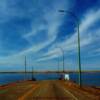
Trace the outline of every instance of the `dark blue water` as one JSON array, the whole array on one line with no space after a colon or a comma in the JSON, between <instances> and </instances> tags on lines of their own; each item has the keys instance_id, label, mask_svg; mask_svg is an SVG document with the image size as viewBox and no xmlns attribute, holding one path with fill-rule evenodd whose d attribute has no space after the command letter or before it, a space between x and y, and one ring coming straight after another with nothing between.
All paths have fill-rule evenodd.
<instances>
[{"instance_id":1,"label":"dark blue water","mask_svg":"<svg viewBox=\"0 0 100 100\"><path fill-rule=\"evenodd\" d=\"M100 73L82 73L82 83L83 85L94 86L100 86ZM71 73L70 75L70 79L76 82L77 84L78 82L78 73Z\"/></svg>"},{"instance_id":2,"label":"dark blue water","mask_svg":"<svg viewBox=\"0 0 100 100\"><path fill-rule=\"evenodd\" d=\"M24 73L20 74L22 73L2 73L4 74L0 73L0 85L2 85L14 82L27 79L31 79L32 78L32 74L27 74L25 79L25 74ZM82 83L83 85L96 86L100 86L100 73L82 73ZM38 80L48 80L57 79L62 76L60 75L62 74L51 73L53 74L34 74L34 77ZM74 81L74 82L78 83L78 74L76 73L70 73L69 76L70 76L70 80Z\"/></svg>"}]
</instances>

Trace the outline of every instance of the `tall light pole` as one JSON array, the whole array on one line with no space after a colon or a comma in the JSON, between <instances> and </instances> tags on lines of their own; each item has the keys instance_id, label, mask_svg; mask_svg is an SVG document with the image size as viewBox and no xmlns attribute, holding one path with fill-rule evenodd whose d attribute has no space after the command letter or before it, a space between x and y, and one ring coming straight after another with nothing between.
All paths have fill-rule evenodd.
<instances>
[{"instance_id":1,"label":"tall light pole","mask_svg":"<svg viewBox=\"0 0 100 100\"><path fill-rule=\"evenodd\" d=\"M32 80L34 80L34 71L33 73L34 70L32 65Z\"/></svg>"},{"instance_id":2,"label":"tall light pole","mask_svg":"<svg viewBox=\"0 0 100 100\"><path fill-rule=\"evenodd\" d=\"M36 81L36 78L34 76L34 67L32 65L32 81Z\"/></svg>"},{"instance_id":3,"label":"tall light pole","mask_svg":"<svg viewBox=\"0 0 100 100\"><path fill-rule=\"evenodd\" d=\"M59 10L59 12L63 13L67 13L72 16L75 20L77 25L77 31L78 35L77 39L78 43L78 59L79 73L79 85L81 88L82 83L80 82L82 81L81 76L81 62L80 49L80 37L79 24L79 20L77 16L72 12L65 10Z\"/></svg>"},{"instance_id":4,"label":"tall light pole","mask_svg":"<svg viewBox=\"0 0 100 100\"><path fill-rule=\"evenodd\" d=\"M26 63L27 65L26 59L26 55L25 58L25 81L26 79L26 65L27 67Z\"/></svg>"},{"instance_id":5,"label":"tall light pole","mask_svg":"<svg viewBox=\"0 0 100 100\"><path fill-rule=\"evenodd\" d=\"M65 68L64 59L64 50L60 47L56 47L61 51L62 55L63 59L62 57L63 61L63 74L64 72L64 68L65 70L64 66Z\"/></svg>"},{"instance_id":6,"label":"tall light pole","mask_svg":"<svg viewBox=\"0 0 100 100\"><path fill-rule=\"evenodd\" d=\"M32 81L33 79L33 65L32 67Z\"/></svg>"},{"instance_id":7,"label":"tall light pole","mask_svg":"<svg viewBox=\"0 0 100 100\"><path fill-rule=\"evenodd\" d=\"M60 62L59 64L59 57L58 60L58 75L60 70L59 68L60 66L59 67Z\"/></svg>"}]
</instances>

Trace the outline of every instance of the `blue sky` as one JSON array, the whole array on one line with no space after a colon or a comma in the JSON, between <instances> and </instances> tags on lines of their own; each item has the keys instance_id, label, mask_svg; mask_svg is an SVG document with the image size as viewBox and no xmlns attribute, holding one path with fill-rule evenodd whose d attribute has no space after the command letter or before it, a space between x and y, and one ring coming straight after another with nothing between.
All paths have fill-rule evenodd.
<instances>
[{"instance_id":1,"label":"blue sky","mask_svg":"<svg viewBox=\"0 0 100 100\"><path fill-rule=\"evenodd\" d=\"M0 71L9 70L13 71L18 70L23 70L24 68L24 58L26 55L27 59L27 69L30 70L33 65L35 70L57 70L57 62L59 58L60 60L60 69L62 69L62 54L58 47L59 47L63 48L65 56L65 69L68 70L74 70L78 69L77 50L77 27L75 21L73 17L66 13L59 13L58 10L62 9L71 11L72 12L78 16L79 20L80 28L81 50L81 57L82 69L85 70L100 70L100 37L100 0L47 0L0 0Z\"/></svg>"}]
</instances>

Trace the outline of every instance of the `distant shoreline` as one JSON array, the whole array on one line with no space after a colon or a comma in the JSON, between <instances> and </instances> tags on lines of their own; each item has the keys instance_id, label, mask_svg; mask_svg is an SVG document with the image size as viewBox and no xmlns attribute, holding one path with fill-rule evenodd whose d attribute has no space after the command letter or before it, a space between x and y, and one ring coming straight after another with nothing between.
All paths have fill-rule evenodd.
<instances>
[{"instance_id":1,"label":"distant shoreline","mask_svg":"<svg viewBox=\"0 0 100 100\"><path fill-rule=\"evenodd\" d=\"M3 71L1 72L0 73L78 73L78 71L63 71L65 72L59 71L61 72L55 71L33 71L35 72L29 71L26 72L22 71L4 71L6 72ZM100 73L100 70L93 70L85 71L85 70L81 72L83 73Z\"/></svg>"}]
</instances>

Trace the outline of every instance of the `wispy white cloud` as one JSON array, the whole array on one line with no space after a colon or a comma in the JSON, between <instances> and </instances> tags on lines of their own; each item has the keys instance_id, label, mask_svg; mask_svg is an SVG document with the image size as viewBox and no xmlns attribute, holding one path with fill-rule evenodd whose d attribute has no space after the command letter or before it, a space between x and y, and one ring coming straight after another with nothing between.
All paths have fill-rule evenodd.
<instances>
[{"instance_id":1,"label":"wispy white cloud","mask_svg":"<svg viewBox=\"0 0 100 100\"><path fill-rule=\"evenodd\" d=\"M36 20L35 20L37 23L36 22L34 26L34 22L33 20L32 30L28 33L24 35L25 38L29 41L30 41L30 37L35 36L37 34L38 34L39 31L43 30L47 30L47 34L49 39L53 38L51 37L56 37L58 33L59 26L61 25L63 20L62 21L63 17L64 16L59 16L58 9L64 9L68 8L68 4L70 3L66 2L66 0L62 1L64 2L59 2L56 0L55 0L53 6L52 4L52 9L51 11L49 7L49 10L47 6L45 9L42 9L43 14L42 12L41 16L37 16ZM38 20L41 19L41 17L43 21L39 23L37 20L38 18ZM41 10L37 11L37 14L39 11Z\"/></svg>"},{"instance_id":2,"label":"wispy white cloud","mask_svg":"<svg viewBox=\"0 0 100 100\"><path fill-rule=\"evenodd\" d=\"M46 43L44 43L40 41L40 43L36 45L34 45L28 49L21 52L20 54L25 54L32 51L34 54L34 52L38 52L40 50L44 48L53 42L56 38L58 32L56 31L58 30L60 25L61 25L63 20L62 21L62 16L59 16L58 11L58 9L66 9L66 1L64 2L58 2L57 0L56 5L56 7L54 3L53 6L53 7L51 11L44 10L44 13L42 17L44 18L42 19L46 21L46 24L42 23L39 23L38 26L40 27L34 28L34 24L32 27L32 31L29 33L23 36L29 41L30 41L30 37L33 36L34 36L39 32L37 31L43 30L47 30L47 32L48 36L46 41L44 42Z\"/></svg>"},{"instance_id":3,"label":"wispy white cloud","mask_svg":"<svg viewBox=\"0 0 100 100\"><path fill-rule=\"evenodd\" d=\"M47 8L40 9L42 10L43 14L40 15L42 16L36 16L36 19L35 16L31 26L31 30L28 32L27 33L25 32L21 34L20 34L22 38L26 39L30 44L32 44L34 45L30 45L32 46L30 47L12 55L10 55L6 57L7 56L3 57L0 57L0 62L5 61L5 64L7 64L7 62L13 63L11 61L16 58L17 59L13 61L14 64L18 63L22 63L23 62L19 62L23 60L18 61L20 60L16 60L20 58L21 59L26 55L30 54L28 53L32 53L34 54L41 50L42 49L53 43L55 40L58 32L57 31L59 27L62 23L63 20L61 19L64 17L60 16L59 17L58 9L66 9L68 2L65 1L67 0L62 1L64 2L59 2L56 0L55 1L57 2L53 3L52 2L52 10L50 10L51 8L47 9L49 8L46 6L45 7ZM38 31L40 31L41 30L47 30L47 36L48 36L45 41L45 42L40 41L38 42L40 43L36 44L33 43L36 41L30 41L30 39L33 35L34 38L37 33L38 35ZM20 16L26 17L27 15L29 16L30 14L25 15L26 14L25 12L21 13L24 15L19 15L21 14L19 12L18 15L16 15L18 10L17 8L12 9L11 5L10 7L7 11L6 17L10 18L15 17L22 17ZM17 10L11 14L9 13L13 10ZM9 8L5 5L4 4L5 9L3 9L3 11L7 8ZM40 8L39 10L38 8L38 12L39 14ZM9 3L7 2L6 2L7 4ZM29 11L28 11L29 13L31 12ZM44 20L45 22L45 23L43 22ZM11 19L6 19L9 20Z\"/></svg>"},{"instance_id":4,"label":"wispy white cloud","mask_svg":"<svg viewBox=\"0 0 100 100\"><path fill-rule=\"evenodd\" d=\"M44 1L38 1L35 6L35 1L33 5L30 1L30 3L28 7L27 0L23 3L19 3L23 5L20 7L16 5L20 0L15 1L11 0L11 2L8 2L8 0L1 0L2 3L0 3L0 23L1 25L8 22L12 21L12 19L17 18L23 18L21 19L27 18L31 19L31 22L30 29L27 31L20 33L20 37L21 37L27 41L27 42L31 45L26 48L24 48L24 46L22 51L15 52L11 55L3 57L2 56L1 54L0 59L0 65L13 65L11 66L18 65L23 65L24 60L24 56L27 55L31 54L36 55L40 51L43 49L44 49L49 46L49 49L47 53L45 50L44 55L42 51L42 54L40 53L39 58L37 55L37 59L34 60L41 62L46 60L50 61L50 60L61 56L62 55L60 51L57 47L58 46L62 47L67 55L73 54L76 52L77 48L77 32L73 33L73 34L71 37L67 38L63 41L61 41L58 43L54 44L55 39L56 39L58 34L58 30L62 24L64 16L60 15L58 12L59 9L69 9L68 7L70 6L69 1L64 0L59 2L57 1L59 0L53 0L51 4L47 6L44 5ZM82 17L80 25L80 30L81 46L82 54L84 54L84 51L88 51L89 46L91 46L99 42L100 38L100 27L97 28L97 27L92 30L92 25L96 26L94 24L100 20L100 10L89 10L91 11L87 11ZM34 39L32 39L31 41L32 36L34 38L37 36L39 37L41 33L42 30L46 30L46 32L47 36L42 38L44 38L44 41L39 41L36 45ZM89 54L94 55L96 54L92 52L95 52L99 53L99 48L95 48L88 52L90 52L87 56L91 56ZM3 40L2 42L0 38L0 50L4 50L2 48L3 46L2 44ZM13 49L12 51L8 51L9 52L13 52ZM25 9L23 8L26 7ZM7 50L5 50L6 51L7 53ZM31 7L30 5L31 3ZM75 29L76 31L76 28ZM1 38L1 35L0 37Z\"/></svg>"},{"instance_id":5,"label":"wispy white cloud","mask_svg":"<svg viewBox=\"0 0 100 100\"><path fill-rule=\"evenodd\" d=\"M99 34L100 32L100 30L96 28L95 28L94 32L92 29L90 29L92 25L93 25L98 21L100 20L100 10L95 11L93 10L89 11L84 15L84 16L80 25L80 33L81 45L81 49L84 49L85 51L85 46L92 45L92 43L93 43L98 40L100 40ZM75 50L77 50L77 32L73 34L70 38L65 40L65 41L58 44L54 44L48 52L48 53L45 54L47 55L49 56L48 57L43 58L43 60L48 60L52 59L53 58L55 57L51 54L55 54L58 48L57 49L55 45L57 45L63 48L66 52L70 51L70 52L74 53ZM49 58L49 57L50 55L50 57L51 58L49 59ZM41 60L42 62L42 58Z\"/></svg>"},{"instance_id":6,"label":"wispy white cloud","mask_svg":"<svg viewBox=\"0 0 100 100\"><path fill-rule=\"evenodd\" d=\"M60 55L57 54L53 54L55 55L50 55L39 59L35 61L37 62L50 60L54 58L56 58Z\"/></svg>"}]
</instances>

